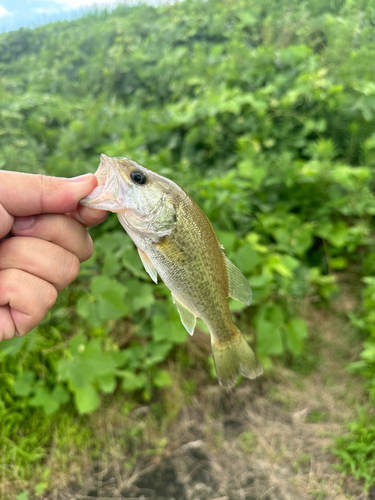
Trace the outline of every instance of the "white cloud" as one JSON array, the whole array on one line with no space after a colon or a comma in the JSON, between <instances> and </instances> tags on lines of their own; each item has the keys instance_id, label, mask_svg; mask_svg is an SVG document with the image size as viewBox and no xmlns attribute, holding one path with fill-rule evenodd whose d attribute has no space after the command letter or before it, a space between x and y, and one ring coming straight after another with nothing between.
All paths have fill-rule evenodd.
<instances>
[{"instance_id":1,"label":"white cloud","mask_svg":"<svg viewBox=\"0 0 375 500\"><path fill-rule=\"evenodd\" d=\"M0 6L0 18L5 16L9 14L11 13L5 9L1 4Z\"/></svg>"},{"instance_id":2,"label":"white cloud","mask_svg":"<svg viewBox=\"0 0 375 500\"><path fill-rule=\"evenodd\" d=\"M50 1L70 9L78 8L88 6L92 6L103 7L109 5L113 6L121 3L125 3L118 0L50 0Z\"/></svg>"},{"instance_id":3,"label":"white cloud","mask_svg":"<svg viewBox=\"0 0 375 500\"><path fill-rule=\"evenodd\" d=\"M59 9L57 8L37 8L32 11L35 12L39 14L52 14L59 13Z\"/></svg>"}]
</instances>

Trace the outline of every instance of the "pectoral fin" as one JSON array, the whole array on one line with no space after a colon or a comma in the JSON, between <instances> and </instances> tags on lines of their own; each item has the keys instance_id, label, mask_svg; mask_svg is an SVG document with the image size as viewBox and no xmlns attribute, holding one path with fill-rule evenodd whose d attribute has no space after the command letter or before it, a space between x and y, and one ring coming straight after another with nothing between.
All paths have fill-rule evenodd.
<instances>
[{"instance_id":1,"label":"pectoral fin","mask_svg":"<svg viewBox=\"0 0 375 500\"><path fill-rule=\"evenodd\" d=\"M143 251L138 248L137 249L140 257L146 271L154 282L157 283L157 271L148 257Z\"/></svg>"},{"instance_id":2,"label":"pectoral fin","mask_svg":"<svg viewBox=\"0 0 375 500\"><path fill-rule=\"evenodd\" d=\"M176 265L181 265L185 263L188 257L188 256L180 246L174 241L167 237L160 239L160 242L154 244L155 248L161 253L163 254L164 258L168 259L172 263Z\"/></svg>"},{"instance_id":3,"label":"pectoral fin","mask_svg":"<svg viewBox=\"0 0 375 500\"><path fill-rule=\"evenodd\" d=\"M229 296L236 300L238 300L248 305L250 305L252 297L252 292L249 284L246 278L242 273L224 254L224 257L227 270L228 277L229 291Z\"/></svg>"},{"instance_id":4,"label":"pectoral fin","mask_svg":"<svg viewBox=\"0 0 375 500\"><path fill-rule=\"evenodd\" d=\"M182 323L190 335L193 335L195 327L196 322L196 318L195 314L191 311L181 302L172 294L172 299L178 310L180 317Z\"/></svg>"}]
</instances>

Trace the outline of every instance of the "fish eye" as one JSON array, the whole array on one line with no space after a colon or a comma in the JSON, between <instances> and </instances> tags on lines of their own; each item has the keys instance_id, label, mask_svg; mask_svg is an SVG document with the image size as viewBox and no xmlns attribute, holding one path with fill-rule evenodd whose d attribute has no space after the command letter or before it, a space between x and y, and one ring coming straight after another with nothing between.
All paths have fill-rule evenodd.
<instances>
[{"instance_id":1,"label":"fish eye","mask_svg":"<svg viewBox=\"0 0 375 500\"><path fill-rule=\"evenodd\" d=\"M130 174L130 178L135 184L139 184L140 185L145 184L147 179L145 174L142 171L138 170L133 170Z\"/></svg>"}]
</instances>

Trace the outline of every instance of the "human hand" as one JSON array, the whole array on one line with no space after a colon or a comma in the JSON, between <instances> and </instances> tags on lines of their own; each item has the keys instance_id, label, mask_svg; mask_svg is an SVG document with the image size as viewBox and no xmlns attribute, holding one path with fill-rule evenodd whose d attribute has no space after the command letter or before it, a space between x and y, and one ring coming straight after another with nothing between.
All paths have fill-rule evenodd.
<instances>
[{"instance_id":1,"label":"human hand","mask_svg":"<svg viewBox=\"0 0 375 500\"><path fill-rule=\"evenodd\" d=\"M68 179L4 171L0 171L0 340L21 336L33 329L45 316L56 300L57 294L77 277L80 263L86 260L92 255L93 247L91 238L85 228L98 224L106 218L107 212L87 208L78 205L79 200L88 195L97 185L97 179L92 173L73 179ZM10 232L14 237L5 238Z\"/></svg>"}]
</instances>

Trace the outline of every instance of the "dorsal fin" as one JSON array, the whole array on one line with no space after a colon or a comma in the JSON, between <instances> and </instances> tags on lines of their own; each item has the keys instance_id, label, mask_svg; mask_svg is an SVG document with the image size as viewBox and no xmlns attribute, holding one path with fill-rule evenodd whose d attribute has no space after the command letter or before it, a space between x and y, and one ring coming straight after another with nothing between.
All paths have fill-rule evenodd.
<instances>
[{"instance_id":1,"label":"dorsal fin","mask_svg":"<svg viewBox=\"0 0 375 500\"><path fill-rule=\"evenodd\" d=\"M246 278L242 273L227 257L224 253L223 253L226 266L227 270L229 290L229 296L236 300L238 300L248 305L250 305L252 297L252 292L249 284Z\"/></svg>"}]
</instances>

